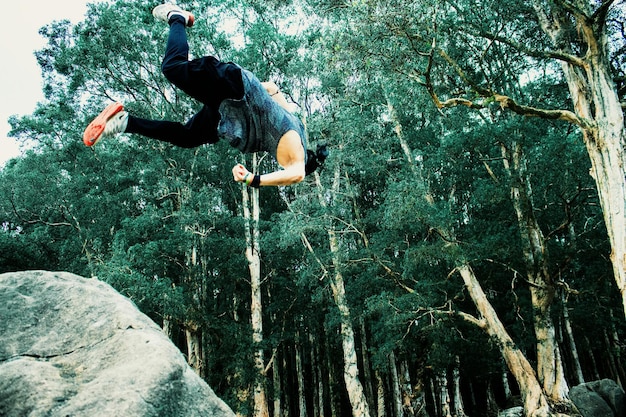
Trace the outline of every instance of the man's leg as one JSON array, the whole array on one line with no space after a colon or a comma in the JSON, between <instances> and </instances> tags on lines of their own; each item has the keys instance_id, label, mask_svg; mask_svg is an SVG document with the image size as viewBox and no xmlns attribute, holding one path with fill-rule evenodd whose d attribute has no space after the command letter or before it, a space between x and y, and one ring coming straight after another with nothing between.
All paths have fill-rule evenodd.
<instances>
[{"instance_id":1,"label":"man's leg","mask_svg":"<svg viewBox=\"0 0 626 417\"><path fill-rule=\"evenodd\" d=\"M129 115L125 132L139 134L151 138L170 143L173 145L185 148L193 148L208 143L214 143L218 141L217 130L217 125L219 121L219 114L210 107L206 105L184 125L178 122L143 119Z\"/></svg>"},{"instance_id":2,"label":"man's leg","mask_svg":"<svg viewBox=\"0 0 626 417\"><path fill-rule=\"evenodd\" d=\"M234 64L222 62L211 56L189 60L189 47L187 39L185 17L173 14L169 21L170 30L164 58L162 64L162 72L170 82L190 96L204 104L218 108L220 103L226 98L240 99L243 95L243 85L240 68Z\"/></svg>"}]
</instances>

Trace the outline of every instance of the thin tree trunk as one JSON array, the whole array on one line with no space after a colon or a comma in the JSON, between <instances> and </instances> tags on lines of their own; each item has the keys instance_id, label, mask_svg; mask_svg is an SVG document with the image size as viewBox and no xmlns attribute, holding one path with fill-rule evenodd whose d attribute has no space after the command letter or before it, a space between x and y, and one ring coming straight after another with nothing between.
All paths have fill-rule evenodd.
<instances>
[{"instance_id":1,"label":"thin tree trunk","mask_svg":"<svg viewBox=\"0 0 626 417\"><path fill-rule=\"evenodd\" d=\"M359 373L353 325L346 295L343 275L341 271L340 250L339 240L335 231L331 225L327 231L330 250L334 271L330 276L330 285L335 304L339 312L340 322L340 331L344 363L344 380L352 410L353 417L369 417L369 409L362 384L359 378ZM323 195L322 186L319 180L319 175L315 174L318 191L318 198L322 207L328 207ZM333 189L336 194L339 187L340 165L337 165L334 177Z\"/></svg>"},{"instance_id":2,"label":"thin tree trunk","mask_svg":"<svg viewBox=\"0 0 626 417\"><path fill-rule=\"evenodd\" d=\"M187 348L187 361L191 368L200 376L204 378L205 374L204 359L201 328L197 323L192 320L185 323L185 332ZM198 272L197 246L193 242L189 257L189 263L191 270L187 279L192 296L193 307L197 311L201 311L202 307L202 293L203 291L202 280L197 276L202 274Z\"/></svg>"},{"instance_id":3,"label":"thin tree trunk","mask_svg":"<svg viewBox=\"0 0 626 417\"><path fill-rule=\"evenodd\" d=\"M455 417L465 417L464 405L461 393L460 385L460 361L457 355L453 369L452 376L452 387L451 391L453 396L452 404L453 404L452 408Z\"/></svg>"},{"instance_id":4,"label":"thin tree trunk","mask_svg":"<svg viewBox=\"0 0 626 417\"><path fill-rule=\"evenodd\" d=\"M242 184L244 218L246 225L245 229L246 245L246 257L249 267L251 287L251 315L252 339L254 346L254 363L258 374L254 386L254 417L269 417L269 410L265 388L265 371L264 354L261 344L263 340L262 304L261 293L261 281L259 235L259 190L255 188L248 188ZM255 171L258 165L256 153L253 158L253 164Z\"/></svg>"},{"instance_id":5,"label":"thin tree trunk","mask_svg":"<svg viewBox=\"0 0 626 417\"><path fill-rule=\"evenodd\" d=\"M324 417L324 386L322 376L321 358L319 356L320 346L313 335L314 334L309 334L309 338L311 349L311 361L312 375L316 389L315 388L314 403L314 417Z\"/></svg>"},{"instance_id":6,"label":"thin tree trunk","mask_svg":"<svg viewBox=\"0 0 626 417\"><path fill-rule=\"evenodd\" d=\"M585 382L584 376L583 374L579 356L578 351L573 332L569 316L566 298L562 292L562 305L563 325L572 357L572 366L574 369L573 375L574 381L573 385L577 385Z\"/></svg>"},{"instance_id":7,"label":"thin tree trunk","mask_svg":"<svg viewBox=\"0 0 626 417\"><path fill-rule=\"evenodd\" d=\"M370 407L370 414L375 416L375 409L374 407L375 403L373 391L373 381L367 346L367 332L364 318L362 316L359 320L360 325L361 337L361 351L363 367L364 381L364 387L367 400Z\"/></svg>"},{"instance_id":8,"label":"thin tree trunk","mask_svg":"<svg viewBox=\"0 0 626 417\"><path fill-rule=\"evenodd\" d=\"M340 326L344 360L344 378L352 410L353 417L369 417L369 410L362 385L359 378L359 372L355 344L354 333L352 325L350 312L346 297L343 276L340 270L338 239L334 230L328 230L330 249L332 254L335 271L331 279L331 287L335 304L339 310L341 323Z\"/></svg>"},{"instance_id":9,"label":"thin tree trunk","mask_svg":"<svg viewBox=\"0 0 626 417\"><path fill-rule=\"evenodd\" d=\"M376 370L375 373L377 384L377 417L386 417L386 408L385 393L385 389L384 382L378 370Z\"/></svg>"},{"instance_id":10,"label":"thin tree trunk","mask_svg":"<svg viewBox=\"0 0 626 417\"><path fill-rule=\"evenodd\" d=\"M518 222L522 244L527 277L529 283L533 310L533 321L536 340L538 377L544 392L553 401L559 403L568 402L568 395L569 389L565 377L563 365L556 336L556 331L551 312L556 290L553 280L548 269L548 251L544 236L534 215L531 186L526 171L526 164L521 147L518 143L514 142L510 151L502 144L502 152L504 165L511 181L511 195Z\"/></svg>"},{"instance_id":11,"label":"thin tree trunk","mask_svg":"<svg viewBox=\"0 0 626 417\"><path fill-rule=\"evenodd\" d=\"M296 365L296 371L298 378L298 401L299 417L306 417L307 413L305 397L305 379L303 367L302 362L302 353L303 349L301 341L301 336L299 330L296 333L295 359Z\"/></svg>"},{"instance_id":12,"label":"thin tree trunk","mask_svg":"<svg viewBox=\"0 0 626 417\"><path fill-rule=\"evenodd\" d=\"M400 386L400 380L397 368L395 355L393 351L392 351L389 356L390 369L392 385L393 399L394 413L396 417L403 417L402 402L402 394Z\"/></svg>"},{"instance_id":13,"label":"thin tree trunk","mask_svg":"<svg viewBox=\"0 0 626 417\"><path fill-rule=\"evenodd\" d=\"M281 361L278 359L279 355L278 352L280 345L277 349L277 354L273 356L272 360L273 362L272 366L273 396L273 408L274 406L273 415L275 417L282 417L283 415L282 403L281 399L282 395L281 372L282 369L279 365Z\"/></svg>"},{"instance_id":14,"label":"thin tree trunk","mask_svg":"<svg viewBox=\"0 0 626 417\"><path fill-rule=\"evenodd\" d=\"M436 376L436 382L438 405L440 412L440 417L451 417L450 398L448 388L448 382L445 370L441 370Z\"/></svg>"}]
</instances>

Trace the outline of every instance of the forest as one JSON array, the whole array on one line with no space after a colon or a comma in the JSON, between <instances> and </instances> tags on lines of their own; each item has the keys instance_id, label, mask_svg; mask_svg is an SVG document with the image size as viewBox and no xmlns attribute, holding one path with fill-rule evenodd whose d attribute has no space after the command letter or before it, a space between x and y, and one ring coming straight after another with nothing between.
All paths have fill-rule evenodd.
<instances>
[{"instance_id":1,"label":"forest","mask_svg":"<svg viewBox=\"0 0 626 417\"><path fill-rule=\"evenodd\" d=\"M25 154L6 163L0 172L0 272L34 269L67 271L108 282L160 325L185 355L190 365L239 416L305 417L495 416L500 410L522 405L526 416L578 415L568 396L569 389L583 382L609 378L624 386L626 333L626 3L622 0L198 0L177 2L196 16L196 24L187 30L193 57L212 55L238 64L279 85L307 128L309 149L326 144L330 153L323 167L294 186L249 188L232 180L231 168L238 161L260 173L278 169L267 154L242 155L223 141L188 150L127 133L87 148L81 141L83 129L104 105L117 100L142 117L185 121L200 105L167 82L160 68L169 29L152 17L153 0L114 0L90 4L83 22L55 21L40 29L47 45L35 53L41 69L44 97L32 114L11 117L11 134L24 146Z\"/></svg>"}]
</instances>

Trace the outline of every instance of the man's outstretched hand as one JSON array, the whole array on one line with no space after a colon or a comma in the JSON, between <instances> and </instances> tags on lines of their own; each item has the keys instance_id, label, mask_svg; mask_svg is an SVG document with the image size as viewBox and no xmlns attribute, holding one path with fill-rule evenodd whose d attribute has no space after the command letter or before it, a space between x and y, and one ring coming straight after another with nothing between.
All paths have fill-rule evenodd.
<instances>
[{"instance_id":1,"label":"man's outstretched hand","mask_svg":"<svg viewBox=\"0 0 626 417\"><path fill-rule=\"evenodd\" d=\"M243 182L247 174L253 175L247 170L247 168L241 164L236 164L232 169L233 177L235 181L239 182Z\"/></svg>"}]
</instances>

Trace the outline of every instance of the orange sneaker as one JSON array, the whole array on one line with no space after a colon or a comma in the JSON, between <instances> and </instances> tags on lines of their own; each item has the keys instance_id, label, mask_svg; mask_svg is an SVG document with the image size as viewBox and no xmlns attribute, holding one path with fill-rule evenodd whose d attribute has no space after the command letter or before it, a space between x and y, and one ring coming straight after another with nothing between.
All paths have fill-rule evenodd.
<instances>
[{"instance_id":1,"label":"orange sneaker","mask_svg":"<svg viewBox=\"0 0 626 417\"><path fill-rule=\"evenodd\" d=\"M96 144L103 135L111 135L123 132L127 126L128 114L122 110L124 110L123 104L116 102L110 104L94 119L90 123L85 130L83 136L83 141L85 145L90 147Z\"/></svg>"}]
</instances>

